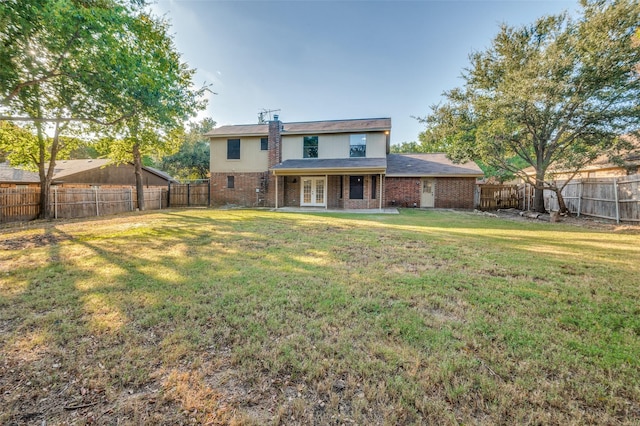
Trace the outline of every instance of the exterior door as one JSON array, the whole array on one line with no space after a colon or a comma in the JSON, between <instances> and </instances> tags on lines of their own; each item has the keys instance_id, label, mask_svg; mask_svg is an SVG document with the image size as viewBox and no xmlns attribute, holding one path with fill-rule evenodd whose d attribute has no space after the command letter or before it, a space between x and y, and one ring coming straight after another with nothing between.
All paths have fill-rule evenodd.
<instances>
[{"instance_id":1,"label":"exterior door","mask_svg":"<svg viewBox=\"0 0 640 426\"><path fill-rule=\"evenodd\" d=\"M424 178L426 179L422 179L421 204L421 208L433 208L435 205L434 188L435 184L434 179Z\"/></svg>"},{"instance_id":2,"label":"exterior door","mask_svg":"<svg viewBox=\"0 0 640 426\"><path fill-rule=\"evenodd\" d=\"M326 182L324 177L301 177L301 206L319 206L323 207L326 206Z\"/></svg>"}]
</instances>

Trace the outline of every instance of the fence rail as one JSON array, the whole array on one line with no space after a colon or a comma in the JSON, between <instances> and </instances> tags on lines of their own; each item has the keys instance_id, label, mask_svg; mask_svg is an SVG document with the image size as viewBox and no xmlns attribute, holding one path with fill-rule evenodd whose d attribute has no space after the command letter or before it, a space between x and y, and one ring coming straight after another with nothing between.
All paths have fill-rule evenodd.
<instances>
[{"instance_id":1,"label":"fence rail","mask_svg":"<svg viewBox=\"0 0 640 426\"><path fill-rule=\"evenodd\" d=\"M478 208L481 210L495 210L499 208L517 208L519 203L518 198L518 185L495 185L485 184L483 185L479 185L479 195Z\"/></svg>"},{"instance_id":2,"label":"fence rail","mask_svg":"<svg viewBox=\"0 0 640 426\"><path fill-rule=\"evenodd\" d=\"M563 198L568 209L574 214L629 222L640 222L640 174L620 177L573 180L566 184L562 192ZM479 185L480 197L476 207L482 210L494 210L500 208L518 207L523 210L531 209L533 202L534 189L531 185L526 184L522 185ZM553 191L545 190L544 195L545 208L549 211L559 211L558 199ZM514 186L517 200L515 207L513 203ZM558 182L559 187L565 182Z\"/></svg>"},{"instance_id":3,"label":"fence rail","mask_svg":"<svg viewBox=\"0 0 640 426\"><path fill-rule=\"evenodd\" d=\"M49 204L53 218L75 218L110 215L134 210L138 208L136 187L110 188L58 188L54 186L50 189ZM192 183L178 184L173 183L166 187L144 188L145 209L150 210L161 209L171 207L210 206L210 186L208 181L200 181ZM38 217L40 212L40 188L0 188L0 223L32 220Z\"/></svg>"},{"instance_id":4,"label":"fence rail","mask_svg":"<svg viewBox=\"0 0 640 426\"><path fill-rule=\"evenodd\" d=\"M171 183L169 186L169 192L170 206L175 207L204 206L210 206L210 186L209 181L205 182L187 183L179 184Z\"/></svg>"},{"instance_id":5,"label":"fence rail","mask_svg":"<svg viewBox=\"0 0 640 426\"><path fill-rule=\"evenodd\" d=\"M54 218L73 218L101 216L136 210L138 206L137 199L137 192L134 187L126 188L62 188L52 187L49 196L49 205ZM38 217L40 210L40 188L0 188L0 223L32 220ZM168 208L168 188L144 188L145 209L150 210Z\"/></svg>"}]
</instances>

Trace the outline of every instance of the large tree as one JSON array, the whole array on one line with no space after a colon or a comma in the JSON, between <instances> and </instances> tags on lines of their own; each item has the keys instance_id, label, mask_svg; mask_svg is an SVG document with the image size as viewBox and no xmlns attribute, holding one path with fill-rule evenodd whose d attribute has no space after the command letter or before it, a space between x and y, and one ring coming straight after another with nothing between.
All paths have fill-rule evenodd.
<instances>
[{"instance_id":1,"label":"large tree","mask_svg":"<svg viewBox=\"0 0 640 426\"><path fill-rule=\"evenodd\" d=\"M163 22L148 15L143 0L22 0L0 2L0 120L21 122L34 129L37 140L36 146L21 159L13 157L14 162L34 164L39 171L41 182L41 216L48 217L48 197L56 159L61 148L62 135L71 131L101 133L110 128L132 138L131 129L140 129L145 136L153 129L170 132L179 118L187 116L196 100L190 99L194 92L182 90L190 85L191 72L179 60ZM165 71L167 78L158 77ZM168 114L162 107L168 107Z\"/></svg>"},{"instance_id":2,"label":"large tree","mask_svg":"<svg viewBox=\"0 0 640 426\"><path fill-rule=\"evenodd\" d=\"M602 0L581 0L581 15L573 19L567 14L542 17L531 25L516 27L503 25L488 50L471 54L469 68L463 73L464 86L444 93L444 102L431 108L433 112L423 120L427 127L423 136L441 145L453 160L476 159L491 167L513 173L535 186L534 210L544 212L543 189L550 189L558 192L562 210L566 210L557 183L546 178L549 170L558 169L576 172L587 163L603 153L615 157L626 144L618 137L623 134L637 132L640 125L640 80L637 66L640 62L640 51L637 41L640 18L640 4L633 0L606 1ZM524 173L519 167L523 162L512 162L515 156L534 168L534 176Z\"/></svg>"},{"instance_id":3,"label":"large tree","mask_svg":"<svg viewBox=\"0 0 640 426\"><path fill-rule=\"evenodd\" d=\"M38 170L41 182L41 217L48 217L48 197L56 159L62 146L61 135L70 130L79 130L89 123L106 124L115 122L122 118L109 115L109 86L96 90L95 80L102 78L114 82L118 78L116 67L100 68L100 59L105 52L118 49L119 32L133 19L129 3L106 0L99 1L79 0L74 1L56 0L49 1L23 0L0 2L0 120L21 122L25 129L31 128L36 136L33 144L8 147L12 163L31 165Z\"/></svg>"},{"instance_id":4,"label":"large tree","mask_svg":"<svg viewBox=\"0 0 640 426\"><path fill-rule=\"evenodd\" d=\"M175 178L185 180L205 179L209 176L210 166L210 151L209 140L203 135L215 127L215 122L210 118L205 118L198 122L189 123L189 128L185 135L178 151L174 154L164 157L159 163L159 167L170 174Z\"/></svg>"},{"instance_id":5,"label":"large tree","mask_svg":"<svg viewBox=\"0 0 640 426\"><path fill-rule=\"evenodd\" d=\"M138 206L141 211L145 209L143 180L142 179L142 157L146 154L160 155L175 152L179 141L184 135L183 125L186 120L207 105L201 96L207 87L196 89L192 87L192 78L195 71L180 61L180 57L168 32L169 27L167 22L143 13L134 23L130 31L121 38L121 46L135 58L135 64L126 75L127 81L121 87L118 102L112 106L117 115L127 117L113 128L117 137L110 146L107 155L118 162L133 162L135 172Z\"/></svg>"}]
</instances>

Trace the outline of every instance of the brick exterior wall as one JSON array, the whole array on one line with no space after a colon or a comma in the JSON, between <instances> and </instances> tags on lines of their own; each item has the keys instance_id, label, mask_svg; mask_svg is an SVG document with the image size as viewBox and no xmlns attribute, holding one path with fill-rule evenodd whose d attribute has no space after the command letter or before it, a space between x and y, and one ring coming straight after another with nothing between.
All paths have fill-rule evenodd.
<instances>
[{"instance_id":1,"label":"brick exterior wall","mask_svg":"<svg viewBox=\"0 0 640 426\"><path fill-rule=\"evenodd\" d=\"M282 162L281 132L282 124L278 119L278 116L276 115L274 120L269 122L268 147L268 167L270 168Z\"/></svg>"},{"instance_id":2,"label":"brick exterior wall","mask_svg":"<svg viewBox=\"0 0 640 426\"><path fill-rule=\"evenodd\" d=\"M236 205L251 207L268 206L267 195L264 190L266 173L261 173L211 173L211 202L212 206ZM227 188L227 176L234 176L234 188ZM261 192L256 192L257 188Z\"/></svg>"},{"instance_id":3,"label":"brick exterior wall","mask_svg":"<svg viewBox=\"0 0 640 426\"><path fill-rule=\"evenodd\" d=\"M434 208L449 208L474 209L474 195L476 183L476 178L434 178ZM410 207L421 207L421 178L417 177L390 177L385 179L385 201L387 206Z\"/></svg>"},{"instance_id":4,"label":"brick exterior wall","mask_svg":"<svg viewBox=\"0 0 640 426\"><path fill-rule=\"evenodd\" d=\"M380 179L378 175L376 175L376 185L377 185L375 198L371 198L371 175L364 175L363 199L349 199L350 191L350 176L342 176L344 184L343 202L342 203L344 209L374 209L380 207L379 192Z\"/></svg>"},{"instance_id":5,"label":"brick exterior wall","mask_svg":"<svg viewBox=\"0 0 640 426\"><path fill-rule=\"evenodd\" d=\"M283 186L278 189L283 191L283 195L282 206L289 207L299 207L300 203L300 178L298 177L286 176L288 177L282 177Z\"/></svg>"},{"instance_id":6,"label":"brick exterior wall","mask_svg":"<svg viewBox=\"0 0 640 426\"><path fill-rule=\"evenodd\" d=\"M328 176L327 193L327 207L335 209L336 208L343 208L344 203L344 199L340 192L340 181L345 178L342 176Z\"/></svg>"},{"instance_id":7,"label":"brick exterior wall","mask_svg":"<svg viewBox=\"0 0 640 426\"><path fill-rule=\"evenodd\" d=\"M390 177L385 179L385 189L384 187L386 206L406 207L419 207L421 198L421 179L418 177Z\"/></svg>"},{"instance_id":8,"label":"brick exterior wall","mask_svg":"<svg viewBox=\"0 0 640 426\"><path fill-rule=\"evenodd\" d=\"M449 208L474 209L474 197L476 182L476 178L435 178L435 208Z\"/></svg>"}]
</instances>

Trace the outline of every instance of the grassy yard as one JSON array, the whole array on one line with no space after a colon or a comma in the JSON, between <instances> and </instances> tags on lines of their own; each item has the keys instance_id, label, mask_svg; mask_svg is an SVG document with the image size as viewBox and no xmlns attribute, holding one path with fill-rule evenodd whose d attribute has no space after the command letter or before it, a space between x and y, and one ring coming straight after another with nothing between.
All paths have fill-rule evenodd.
<instances>
[{"instance_id":1,"label":"grassy yard","mask_svg":"<svg viewBox=\"0 0 640 426\"><path fill-rule=\"evenodd\" d=\"M57 222L0 230L0 424L179 424L637 424L640 420L640 234L632 231L606 232L559 224L516 222L458 212L404 210L400 215L290 214L264 211L170 210L85 221Z\"/></svg>"}]
</instances>

